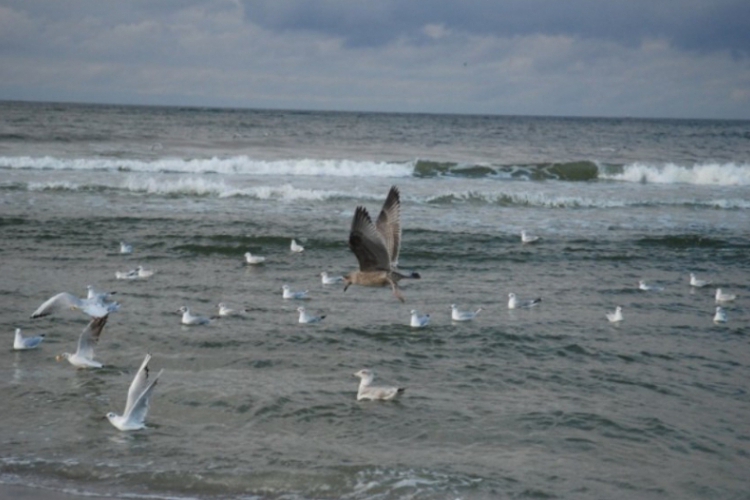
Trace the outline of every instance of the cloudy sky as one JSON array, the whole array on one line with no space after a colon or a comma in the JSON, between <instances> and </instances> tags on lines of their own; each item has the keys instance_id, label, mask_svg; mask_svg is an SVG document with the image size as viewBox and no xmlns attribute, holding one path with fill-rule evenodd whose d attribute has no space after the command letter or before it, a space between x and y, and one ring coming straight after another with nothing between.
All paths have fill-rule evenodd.
<instances>
[{"instance_id":1,"label":"cloudy sky","mask_svg":"<svg viewBox=\"0 0 750 500\"><path fill-rule=\"evenodd\" d=\"M152 0L114 1L90 0L0 0L0 99L269 108L454 113L750 119L750 0Z\"/></svg>"}]
</instances>

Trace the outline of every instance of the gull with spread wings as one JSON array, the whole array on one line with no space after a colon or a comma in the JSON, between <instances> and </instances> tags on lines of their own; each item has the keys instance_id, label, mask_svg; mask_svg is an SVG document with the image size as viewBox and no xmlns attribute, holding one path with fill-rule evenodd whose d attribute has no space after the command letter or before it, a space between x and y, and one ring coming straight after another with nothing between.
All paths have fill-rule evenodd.
<instances>
[{"instance_id":1,"label":"gull with spread wings","mask_svg":"<svg viewBox=\"0 0 750 500\"><path fill-rule=\"evenodd\" d=\"M398 287L398 282L403 278L419 279L420 275L415 272L404 274L398 272L397 267L401 241L400 204L400 195L397 187L392 185L376 222L373 223L365 207L358 206L355 211L351 226L349 238L349 246L359 262L359 270L352 271L344 277L345 292L351 284L366 286L390 286L394 294L402 303L404 298Z\"/></svg>"},{"instance_id":2,"label":"gull with spread wings","mask_svg":"<svg viewBox=\"0 0 750 500\"><path fill-rule=\"evenodd\" d=\"M148 364L151 358L151 354L147 354L141 366L137 372L129 388L126 403L125 409L122 415L118 415L112 412L105 414L114 427L122 431L140 430L146 427L144 421L147 415L151 396L160 376L164 372L161 369L152 380L149 380L149 371Z\"/></svg>"},{"instance_id":3,"label":"gull with spread wings","mask_svg":"<svg viewBox=\"0 0 750 500\"><path fill-rule=\"evenodd\" d=\"M108 315L96 318L93 318L82 332L79 338L76 353L71 353L65 352L55 357L58 361L66 358L71 364L77 368L101 368L102 364L94 359L94 347L98 342L102 331L108 319Z\"/></svg>"}]
</instances>

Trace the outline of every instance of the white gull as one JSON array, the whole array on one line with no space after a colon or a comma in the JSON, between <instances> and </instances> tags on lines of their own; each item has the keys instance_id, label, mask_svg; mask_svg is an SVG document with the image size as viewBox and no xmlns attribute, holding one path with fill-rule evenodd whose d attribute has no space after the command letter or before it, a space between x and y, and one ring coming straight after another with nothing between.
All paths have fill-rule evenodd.
<instances>
[{"instance_id":1,"label":"white gull","mask_svg":"<svg viewBox=\"0 0 750 500\"><path fill-rule=\"evenodd\" d=\"M464 311L460 310L456 304L451 304L451 319L454 321L470 321L474 319L483 308L479 308L474 311Z\"/></svg>"},{"instance_id":2,"label":"white gull","mask_svg":"<svg viewBox=\"0 0 750 500\"><path fill-rule=\"evenodd\" d=\"M203 316L193 315L190 310L190 308L186 306L182 306L177 312L182 313L181 323L188 326L205 325L211 322L210 318Z\"/></svg>"},{"instance_id":3,"label":"white gull","mask_svg":"<svg viewBox=\"0 0 750 500\"><path fill-rule=\"evenodd\" d=\"M638 285L639 285L639 289L645 291L663 291L664 289L663 287L655 285L651 285L645 282L645 280L639 280Z\"/></svg>"},{"instance_id":4,"label":"white gull","mask_svg":"<svg viewBox=\"0 0 750 500\"><path fill-rule=\"evenodd\" d=\"M540 298L519 300L513 292L508 294L509 299L508 304L508 309L530 308L540 303L542 299Z\"/></svg>"},{"instance_id":5,"label":"white gull","mask_svg":"<svg viewBox=\"0 0 750 500\"><path fill-rule=\"evenodd\" d=\"M294 291L286 284L281 287L283 291L282 295L284 299L288 299L303 300L309 299L308 290L300 291Z\"/></svg>"},{"instance_id":6,"label":"white gull","mask_svg":"<svg viewBox=\"0 0 750 500\"><path fill-rule=\"evenodd\" d=\"M699 288L704 287L712 283L710 281L699 279L697 278L695 274L691 272L690 275L690 286L696 287Z\"/></svg>"},{"instance_id":7,"label":"white gull","mask_svg":"<svg viewBox=\"0 0 750 500\"><path fill-rule=\"evenodd\" d=\"M720 306L716 306L715 314L712 320L716 323L726 323L727 321L727 316L725 310Z\"/></svg>"},{"instance_id":8,"label":"white gull","mask_svg":"<svg viewBox=\"0 0 750 500\"><path fill-rule=\"evenodd\" d=\"M737 296L735 294L731 294L725 293L719 288L716 289L715 299L716 303L726 302L730 302L735 300Z\"/></svg>"},{"instance_id":9,"label":"white gull","mask_svg":"<svg viewBox=\"0 0 750 500\"><path fill-rule=\"evenodd\" d=\"M535 243L535 242L539 241L539 237L528 233L524 230L522 230L521 233L521 239L522 243L527 244Z\"/></svg>"},{"instance_id":10,"label":"white gull","mask_svg":"<svg viewBox=\"0 0 750 500\"><path fill-rule=\"evenodd\" d=\"M428 325L430 321L430 315L428 314L421 315L418 310L413 309L410 312L411 315L410 326L416 328L424 327Z\"/></svg>"},{"instance_id":11,"label":"white gull","mask_svg":"<svg viewBox=\"0 0 750 500\"><path fill-rule=\"evenodd\" d=\"M145 428L145 421L149 408L150 398L161 374L164 370L160 370L152 380L149 380L149 373L148 364L152 356L148 353L136 374L129 388L125 408L122 415L118 415L113 412L106 413L106 416L113 426L122 431L126 431L139 430Z\"/></svg>"},{"instance_id":12,"label":"white gull","mask_svg":"<svg viewBox=\"0 0 750 500\"><path fill-rule=\"evenodd\" d=\"M248 264L254 265L263 263L266 259L265 257L256 255L253 255L249 252L244 253L245 261Z\"/></svg>"},{"instance_id":13,"label":"white gull","mask_svg":"<svg viewBox=\"0 0 750 500\"><path fill-rule=\"evenodd\" d=\"M327 316L325 315L316 316L306 312L305 307L298 307L297 310L299 313L299 318L298 322L302 324L318 323L324 319Z\"/></svg>"},{"instance_id":14,"label":"white gull","mask_svg":"<svg viewBox=\"0 0 750 500\"><path fill-rule=\"evenodd\" d=\"M290 244L290 248L291 252L296 253L300 253L304 251L305 250L303 246L297 243L295 239L292 239Z\"/></svg>"},{"instance_id":15,"label":"white gull","mask_svg":"<svg viewBox=\"0 0 750 500\"><path fill-rule=\"evenodd\" d=\"M331 276L325 271L320 273L322 285L336 284L344 282L344 276Z\"/></svg>"},{"instance_id":16,"label":"white gull","mask_svg":"<svg viewBox=\"0 0 750 500\"><path fill-rule=\"evenodd\" d=\"M73 365L78 368L101 368L102 364L94 359L94 348L98 342L102 331L109 316L105 316L92 319L84 329L79 338L76 353L71 353L65 352L55 357L58 360L66 359Z\"/></svg>"},{"instance_id":17,"label":"white gull","mask_svg":"<svg viewBox=\"0 0 750 500\"><path fill-rule=\"evenodd\" d=\"M41 344L44 339L44 333L38 336L28 337L23 337L22 332L20 328L16 328L15 331L14 343L13 348L16 350L26 350L33 349L37 347Z\"/></svg>"},{"instance_id":18,"label":"white gull","mask_svg":"<svg viewBox=\"0 0 750 500\"><path fill-rule=\"evenodd\" d=\"M62 292L47 300L41 305L31 314L31 318L37 318L49 315L62 310L79 310L92 317L103 317L110 313L119 310L120 306L118 302L106 302L101 300L101 296L88 297L83 299L67 292ZM88 294L96 294L91 287Z\"/></svg>"},{"instance_id":19,"label":"white gull","mask_svg":"<svg viewBox=\"0 0 750 500\"><path fill-rule=\"evenodd\" d=\"M371 385L374 379L374 373L368 369L363 369L353 374L361 379L360 382L357 395L357 400L391 400L403 393L406 388L392 387L388 387L384 386L378 387Z\"/></svg>"},{"instance_id":20,"label":"white gull","mask_svg":"<svg viewBox=\"0 0 750 500\"><path fill-rule=\"evenodd\" d=\"M610 312L606 313L606 316L609 321L613 323L621 322L623 321L622 308L621 306L617 306L614 312Z\"/></svg>"}]
</instances>

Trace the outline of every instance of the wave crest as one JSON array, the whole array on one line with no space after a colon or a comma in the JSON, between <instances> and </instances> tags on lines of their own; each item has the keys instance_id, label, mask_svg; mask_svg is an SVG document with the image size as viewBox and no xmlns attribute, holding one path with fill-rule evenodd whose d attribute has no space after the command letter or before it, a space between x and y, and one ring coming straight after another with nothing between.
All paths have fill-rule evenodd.
<instances>
[{"instance_id":1,"label":"wave crest","mask_svg":"<svg viewBox=\"0 0 750 500\"><path fill-rule=\"evenodd\" d=\"M731 163L721 164L717 163L683 166L671 163L659 166L642 163L634 163L618 168L606 169L599 173L599 178L620 181L642 183L683 184L728 186L741 186L750 185L750 164L739 164Z\"/></svg>"}]
</instances>

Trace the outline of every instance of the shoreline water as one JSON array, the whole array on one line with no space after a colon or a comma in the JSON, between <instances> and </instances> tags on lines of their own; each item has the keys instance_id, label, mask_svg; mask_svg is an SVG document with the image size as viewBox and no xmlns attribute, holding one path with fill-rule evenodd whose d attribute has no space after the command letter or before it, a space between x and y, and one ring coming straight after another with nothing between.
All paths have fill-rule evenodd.
<instances>
[{"instance_id":1,"label":"shoreline water","mask_svg":"<svg viewBox=\"0 0 750 500\"><path fill-rule=\"evenodd\" d=\"M113 496L106 495L102 496L85 492L69 492L59 491L47 488L15 484L0 483L0 498L18 500L71 500L84 498L90 500L101 500L125 497Z\"/></svg>"}]
</instances>

